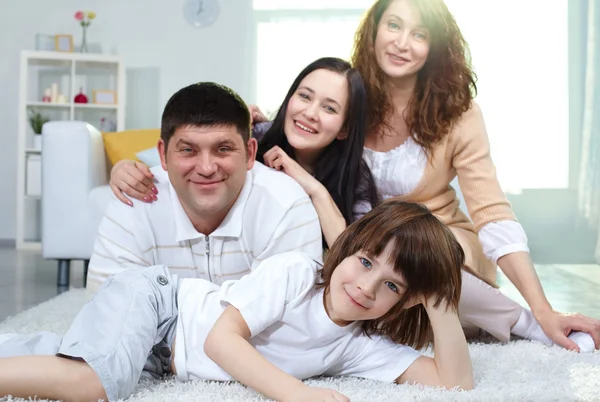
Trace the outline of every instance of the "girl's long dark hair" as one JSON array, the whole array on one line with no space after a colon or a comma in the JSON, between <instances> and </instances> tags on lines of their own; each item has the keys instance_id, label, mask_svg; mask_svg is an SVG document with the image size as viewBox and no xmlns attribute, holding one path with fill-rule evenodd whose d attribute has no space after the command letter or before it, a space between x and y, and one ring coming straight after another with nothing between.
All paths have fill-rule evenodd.
<instances>
[{"instance_id":1,"label":"girl's long dark hair","mask_svg":"<svg viewBox=\"0 0 600 402\"><path fill-rule=\"evenodd\" d=\"M271 126L260 141L256 158L259 162L264 163L264 154L274 146L278 146L296 161L294 149L289 143L284 132L285 118L288 104L303 79L312 72L319 69L324 69L344 75L348 79L349 101L345 122L342 129L347 133L347 138L343 140L336 139L322 151L314 168L314 177L326 187L349 226L354 220L353 208L357 202L367 202L374 207L378 202L378 197L370 170L362 158L364 144L367 126L366 120L367 108L367 94L361 75L347 62L338 58L327 57L318 59L303 69L291 86Z\"/></svg>"}]
</instances>

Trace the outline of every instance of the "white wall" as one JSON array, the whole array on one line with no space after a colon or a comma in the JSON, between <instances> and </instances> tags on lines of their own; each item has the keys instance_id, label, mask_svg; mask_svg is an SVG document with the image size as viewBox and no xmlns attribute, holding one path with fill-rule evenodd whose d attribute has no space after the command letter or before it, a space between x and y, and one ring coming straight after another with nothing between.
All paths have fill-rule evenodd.
<instances>
[{"instance_id":1,"label":"white wall","mask_svg":"<svg viewBox=\"0 0 600 402\"><path fill-rule=\"evenodd\" d=\"M79 10L94 10L98 15L88 30L88 43L102 45L103 52L120 54L124 60L126 68L136 69L150 68L159 70L159 111L177 89L197 81L214 81L231 87L249 102L253 102L253 57L254 47L252 39L253 20L251 0L221 0L221 11L218 19L212 26L201 29L193 28L185 22L182 13L183 0L105 0L101 1L83 0L0 0L0 144L0 206L0 239L14 239L15 233L16 195L17 114L19 71L19 51L34 48L36 33L53 34L59 33L73 34L75 46L81 42L81 28L74 19L74 13ZM150 125L159 126L160 114ZM135 94L127 93L129 100L135 100Z\"/></svg>"}]
</instances>

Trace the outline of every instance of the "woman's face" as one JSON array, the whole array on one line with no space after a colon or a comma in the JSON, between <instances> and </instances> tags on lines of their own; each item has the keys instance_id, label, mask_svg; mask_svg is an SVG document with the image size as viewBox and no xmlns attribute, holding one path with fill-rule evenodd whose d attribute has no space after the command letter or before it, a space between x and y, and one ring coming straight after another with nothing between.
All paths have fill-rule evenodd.
<instances>
[{"instance_id":1,"label":"woman's face","mask_svg":"<svg viewBox=\"0 0 600 402\"><path fill-rule=\"evenodd\" d=\"M344 139L347 135L341 131L345 121L348 101L348 84L345 76L325 69L318 69L307 75L300 83L297 89L288 102L284 128L287 139L290 144L296 151L305 156L320 152L336 139Z\"/></svg>"},{"instance_id":2,"label":"woman's face","mask_svg":"<svg viewBox=\"0 0 600 402\"><path fill-rule=\"evenodd\" d=\"M420 13L406 0L393 0L383 15L378 25L374 48L378 64L385 74L393 80L402 80L414 78L424 65L427 59L430 47L429 32L422 24Z\"/></svg>"}]
</instances>

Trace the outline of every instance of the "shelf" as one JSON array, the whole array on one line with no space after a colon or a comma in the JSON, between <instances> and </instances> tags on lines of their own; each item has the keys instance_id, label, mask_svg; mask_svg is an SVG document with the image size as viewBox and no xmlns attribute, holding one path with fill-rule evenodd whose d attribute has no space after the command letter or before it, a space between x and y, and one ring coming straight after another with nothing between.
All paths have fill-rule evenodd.
<instances>
[{"instance_id":1,"label":"shelf","mask_svg":"<svg viewBox=\"0 0 600 402\"><path fill-rule=\"evenodd\" d=\"M107 54L24 50L20 54L18 127L17 180L16 203L16 245L18 249L27 248L40 249L40 239L42 232L42 197L48 196L41 193L42 181L42 158L48 155L47 150L39 149L41 136L34 133L29 120L31 111L35 110L52 121L78 121L87 122L97 127L102 124L103 117L116 125L116 131L123 131L125 123L125 106L123 100L126 100L125 70L120 56ZM100 104L92 103L93 89L114 91L118 96L116 104ZM59 93L65 96L65 103L53 103L41 101L46 89L51 88L53 84L58 84ZM75 97L79 91L87 92L89 103L74 103Z\"/></svg>"},{"instance_id":2,"label":"shelf","mask_svg":"<svg viewBox=\"0 0 600 402\"><path fill-rule=\"evenodd\" d=\"M74 105L76 109L80 108L81 109L117 109L119 105L113 104L94 104L90 103L86 104L76 103Z\"/></svg>"},{"instance_id":3,"label":"shelf","mask_svg":"<svg viewBox=\"0 0 600 402\"><path fill-rule=\"evenodd\" d=\"M35 107L54 108L68 108L72 105L69 103L53 103L37 101L32 101L34 102L29 102L27 103L27 107Z\"/></svg>"},{"instance_id":4,"label":"shelf","mask_svg":"<svg viewBox=\"0 0 600 402\"><path fill-rule=\"evenodd\" d=\"M55 108L69 108L73 106L77 109L117 109L119 105L113 104L100 104L86 103L88 104L82 103L66 103L62 104L56 103L41 102L37 101L38 102L28 102L27 107Z\"/></svg>"},{"instance_id":5,"label":"shelf","mask_svg":"<svg viewBox=\"0 0 600 402\"><path fill-rule=\"evenodd\" d=\"M23 240L25 241L21 241L17 244L17 248L21 250L34 251L41 251L42 247L41 245L41 241L37 240Z\"/></svg>"},{"instance_id":6,"label":"shelf","mask_svg":"<svg viewBox=\"0 0 600 402\"><path fill-rule=\"evenodd\" d=\"M22 51L23 56L32 60L75 61L100 63L119 64L122 60L119 56L95 53L60 52L48 51Z\"/></svg>"}]
</instances>

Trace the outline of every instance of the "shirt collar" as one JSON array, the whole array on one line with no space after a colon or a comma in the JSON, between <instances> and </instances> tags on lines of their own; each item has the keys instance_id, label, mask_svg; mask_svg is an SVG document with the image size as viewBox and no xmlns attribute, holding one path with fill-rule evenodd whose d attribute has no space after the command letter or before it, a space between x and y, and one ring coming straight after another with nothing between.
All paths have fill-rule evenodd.
<instances>
[{"instance_id":1,"label":"shirt collar","mask_svg":"<svg viewBox=\"0 0 600 402\"><path fill-rule=\"evenodd\" d=\"M241 191L233 205L224 219L214 232L209 235L212 237L240 237L242 229L244 208L250 194L252 186L252 172L251 170L246 173L246 179ZM197 231L182 206L179 198L175 190L169 180L169 190L173 205L176 230L175 236L177 242L189 240L203 237L206 235Z\"/></svg>"}]
</instances>

